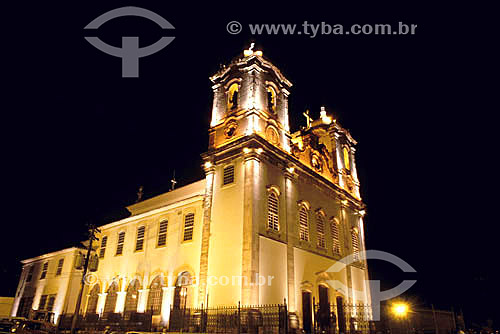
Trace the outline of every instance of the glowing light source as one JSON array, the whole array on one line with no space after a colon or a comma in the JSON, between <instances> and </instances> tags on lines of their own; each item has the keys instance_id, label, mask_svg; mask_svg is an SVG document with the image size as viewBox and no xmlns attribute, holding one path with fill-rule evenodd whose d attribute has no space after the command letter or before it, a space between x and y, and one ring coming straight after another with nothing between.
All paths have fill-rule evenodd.
<instances>
[{"instance_id":1,"label":"glowing light source","mask_svg":"<svg viewBox=\"0 0 500 334\"><path fill-rule=\"evenodd\" d=\"M259 154L261 154L263 151L263 149L261 148L259 148L255 151Z\"/></svg>"},{"instance_id":2,"label":"glowing light source","mask_svg":"<svg viewBox=\"0 0 500 334\"><path fill-rule=\"evenodd\" d=\"M287 167L287 171L290 173L294 173L295 169L294 167Z\"/></svg>"},{"instance_id":3,"label":"glowing light source","mask_svg":"<svg viewBox=\"0 0 500 334\"><path fill-rule=\"evenodd\" d=\"M244 149L243 147L243 152L246 154L250 153L251 149L246 147Z\"/></svg>"},{"instance_id":4,"label":"glowing light source","mask_svg":"<svg viewBox=\"0 0 500 334\"><path fill-rule=\"evenodd\" d=\"M406 317L409 311L409 307L408 304L404 303L396 303L392 305L392 313L397 317Z\"/></svg>"},{"instance_id":5,"label":"glowing light source","mask_svg":"<svg viewBox=\"0 0 500 334\"><path fill-rule=\"evenodd\" d=\"M212 163L210 161L206 161L208 162L205 162L204 166L205 168L209 168L212 167Z\"/></svg>"}]
</instances>

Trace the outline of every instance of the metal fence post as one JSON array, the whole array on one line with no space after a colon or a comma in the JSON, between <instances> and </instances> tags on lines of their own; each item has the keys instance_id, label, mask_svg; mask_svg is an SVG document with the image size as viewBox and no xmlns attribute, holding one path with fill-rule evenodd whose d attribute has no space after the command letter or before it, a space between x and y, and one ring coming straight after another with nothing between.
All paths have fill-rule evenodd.
<instances>
[{"instance_id":1,"label":"metal fence post","mask_svg":"<svg viewBox=\"0 0 500 334\"><path fill-rule=\"evenodd\" d=\"M285 334L288 334L289 319L288 315L288 311L287 307L286 298L284 298L284 308L285 324Z\"/></svg>"},{"instance_id":2,"label":"metal fence post","mask_svg":"<svg viewBox=\"0 0 500 334\"><path fill-rule=\"evenodd\" d=\"M238 303L238 334L241 334L241 315L240 311L241 307L240 300Z\"/></svg>"}]
</instances>

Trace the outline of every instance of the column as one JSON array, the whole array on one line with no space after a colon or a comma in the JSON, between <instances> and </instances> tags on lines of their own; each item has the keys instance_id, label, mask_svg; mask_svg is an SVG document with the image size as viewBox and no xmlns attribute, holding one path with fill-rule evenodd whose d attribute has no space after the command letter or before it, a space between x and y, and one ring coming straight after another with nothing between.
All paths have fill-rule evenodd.
<instances>
[{"instance_id":1,"label":"column","mask_svg":"<svg viewBox=\"0 0 500 334\"><path fill-rule=\"evenodd\" d=\"M139 290L138 291L138 305L137 312L138 312L142 313L146 311L147 304L147 300L149 293L149 289L141 289Z\"/></svg>"},{"instance_id":2,"label":"column","mask_svg":"<svg viewBox=\"0 0 500 334\"><path fill-rule=\"evenodd\" d=\"M162 320L163 325L167 327L169 326L170 313L173 300L173 292L175 288L176 287L162 287L163 291L162 300L161 312Z\"/></svg>"},{"instance_id":3,"label":"column","mask_svg":"<svg viewBox=\"0 0 500 334\"><path fill-rule=\"evenodd\" d=\"M106 299L107 293L99 293L98 296L99 296L98 301L97 308L97 312L98 314L102 314L104 307Z\"/></svg>"},{"instance_id":4,"label":"column","mask_svg":"<svg viewBox=\"0 0 500 334\"><path fill-rule=\"evenodd\" d=\"M123 313L125 304L126 294L127 294L126 291L121 291L117 292L117 299L114 313Z\"/></svg>"}]
</instances>

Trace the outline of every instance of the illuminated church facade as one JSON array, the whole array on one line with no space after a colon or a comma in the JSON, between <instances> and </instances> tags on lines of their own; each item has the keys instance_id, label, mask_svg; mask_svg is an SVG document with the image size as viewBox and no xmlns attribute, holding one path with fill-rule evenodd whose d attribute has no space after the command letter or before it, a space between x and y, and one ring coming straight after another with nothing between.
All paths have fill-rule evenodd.
<instances>
[{"instance_id":1,"label":"illuminated church facade","mask_svg":"<svg viewBox=\"0 0 500 334\"><path fill-rule=\"evenodd\" d=\"M305 113L307 124L295 133L290 133L288 97L292 85L277 68L259 52L250 48L210 78L213 84L213 102L208 151L202 154L205 178L196 182L129 206L130 217L100 227L99 244L96 250L100 260L98 270L87 277L81 312L98 314L152 311L155 323L168 324L171 310L185 305L189 307L229 305L250 305L287 303L289 312L297 312L302 328L310 329L313 299L320 303L371 303L366 262L357 258L340 272L329 272L329 268L345 256L364 250L363 218L365 206L361 200L355 160L355 139L322 107L319 118L315 120ZM12 314L19 314L21 309L46 307L47 296L54 296L51 309L57 314L74 312L74 293L65 290L75 290L74 282L61 287L61 279L69 277L78 282L79 272L73 268L75 248L23 261L23 269ZM60 261L66 255L61 271L66 275L56 275ZM342 283L340 288L331 284L332 279Z\"/></svg>"}]
</instances>

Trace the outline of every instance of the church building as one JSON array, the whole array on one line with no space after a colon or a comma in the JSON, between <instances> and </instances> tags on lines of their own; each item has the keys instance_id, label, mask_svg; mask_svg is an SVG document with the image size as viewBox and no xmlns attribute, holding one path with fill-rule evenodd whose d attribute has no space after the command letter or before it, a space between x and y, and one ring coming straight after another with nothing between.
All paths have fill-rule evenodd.
<instances>
[{"instance_id":1,"label":"church building","mask_svg":"<svg viewBox=\"0 0 500 334\"><path fill-rule=\"evenodd\" d=\"M212 76L213 101L210 126L208 130L208 150L202 154L205 178L193 183L129 206L130 216L100 227L97 254L99 258L98 270L87 275L81 313L100 314L152 311L154 323L169 324L173 308L230 305L257 305L287 303L288 311L297 313L301 329L310 332L314 315L313 300L320 304L371 304L366 261L355 255L365 249L363 219L365 208L360 196L355 157L355 140L324 107L318 111L319 118L315 119L307 111L305 124L295 132L290 131L289 112L299 112L289 108L288 99L293 84L262 53L251 47ZM59 257L42 256L23 262L23 271L13 311L15 315L28 307L36 310L48 301L42 301L43 295L61 302L53 307L56 313L74 312L74 297L70 306L64 299L71 284L46 292L44 282L58 275ZM355 258L340 272L329 272L330 268L341 259L352 254ZM71 264L74 249L65 252L68 258L63 265ZM68 273L78 278L78 272L69 268Z\"/></svg>"}]
</instances>

